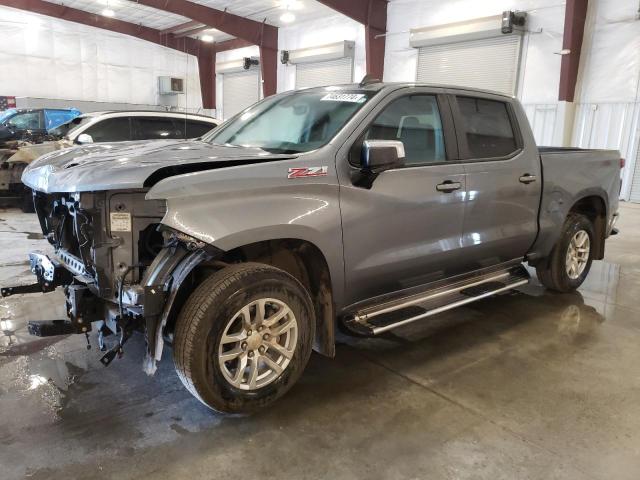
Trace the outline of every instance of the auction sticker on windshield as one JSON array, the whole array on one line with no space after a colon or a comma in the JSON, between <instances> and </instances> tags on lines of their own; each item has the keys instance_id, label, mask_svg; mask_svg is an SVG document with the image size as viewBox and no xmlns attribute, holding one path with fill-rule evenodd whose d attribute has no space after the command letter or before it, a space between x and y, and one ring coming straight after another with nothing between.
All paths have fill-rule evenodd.
<instances>
[{"instance_id":1,"label":"auction sticker on windshield","mask_svg":"<svg viewBox=\"0 0 640 480\"><path fill-rule=\"evenodd\" d=\"M330 93L321 98L321 101L334 101L339 102L360 103L365 102L366 98L365 94L341 93Z\"/></svg>"},{"instance_id":2,"label":"auction sticker on windshield","mask_svg":"<svg viewBox=\"0 0 640 480\"><path fill-rule=\"evenodd\" d=\"M132 229L131 214L127 212L110 212L110 223L112 232L130 232Z\"/></svg>"}]
</instances>

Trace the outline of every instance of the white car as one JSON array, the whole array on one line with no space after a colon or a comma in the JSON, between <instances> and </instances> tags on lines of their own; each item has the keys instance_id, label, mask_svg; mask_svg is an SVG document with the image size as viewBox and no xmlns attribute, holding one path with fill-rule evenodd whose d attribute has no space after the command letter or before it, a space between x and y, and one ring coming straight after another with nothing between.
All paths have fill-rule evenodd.
<instances>
[{"instance_id":1,"label":"white car","mask_svg":"<svg viewBox=\"0 0 640 480\"><path fill-rule=\"evenodd\" d=\"M115 142L137 140L170 139L188 139L197 138L216 127L221 122L213 118L202 115L174 112L148 111L111 111L86 113L59 127L51 133L63 136L66 144L82 144L104 142Z\"/></svg>"},{"instance_id":2,"label":"white car","mask_svg":"<svg viewBox=\"0 0 640 480\"><path fill-rule=\"evenodd\" d=\"M94 112L80 115L69 122L51 130L48 134L61 139L37 144L28 144L20 147L6 162L6 166L0 169L0 192L4 191L14 195L19 201L24 212L33 212L33 202L30 190L24 188L20 179L23 171L30 162L47 153L75 146L96 143L133 141L137 140L190 139L198 138L218 126L221 122L211 117L202 115L174 112L150 111L110 111L106 112Z\"/></svg>"}]
</instances>

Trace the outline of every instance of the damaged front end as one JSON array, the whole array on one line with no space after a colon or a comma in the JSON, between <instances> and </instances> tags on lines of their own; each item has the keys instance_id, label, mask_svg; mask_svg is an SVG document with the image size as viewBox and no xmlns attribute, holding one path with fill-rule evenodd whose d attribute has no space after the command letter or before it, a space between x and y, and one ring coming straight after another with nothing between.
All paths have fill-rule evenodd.
<instances>
[{"instance_id":1,"label":"damaged front end","mask_svg":"<svg viewBox=\"0 0 640 480\"><path fill-rule=\"evenodd\" d=\"M123 345L134 332L144 332L147 344L146 372L152 375L161 356L166 326L172 321L176 313L180 288L193 273L195 267L213 260L220 251L196 239L160 224L167 209L163 200L145 200L146 190L46 194L35 192L35 207L43 233L55 251L52 257L39 253L30 253L30 264L37 281L31 285L1 288L2 296L27 293L50 292L61 286L65 292L68 319L29 323L29 332L34 335L45 336L75 333L88 335L91 330L97 330L99 349L105 352L100 361L106 365L123 352Z\"/></svg>"}]
</instances>

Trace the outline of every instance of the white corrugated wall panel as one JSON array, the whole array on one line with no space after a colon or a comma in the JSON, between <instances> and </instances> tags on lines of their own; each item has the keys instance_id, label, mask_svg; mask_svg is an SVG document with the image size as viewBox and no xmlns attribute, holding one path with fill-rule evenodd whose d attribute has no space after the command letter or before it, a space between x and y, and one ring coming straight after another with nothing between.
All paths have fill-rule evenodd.
<instances>
[{"instance_id":1,"label":"white corrugated wall panel","mask_svg":"<svg viewBox=\"0 0 640 480\"><path fill-rule=\"evenodd\" d=\"M423 47L419 49L417 72L417 80L424 83L447 84L492 90L511 95L516 93L521 46L521 37L517 35L504 35L485 39L438 45Z\"/></svg>"},{"instance_id":2,"label":"white corrugated wall panel","mask_svg":"<svg viewBox=\"0 0 640 480\"><path fill-rule=\"evenodd\" d=\"M526 113L532 129L537 145L546 146L553 146L553 140L557 119L558 104L523 104Z\"/></svg>"},{"instance_id":3,"label":"white corrugated wall panel","mask_svg":"<svg viewBox=\"0 0 640 480\"><path fill-rule=\"evenodd\" d=\"M349 57L347 57L336 60L313 63L296 65L296 80L295 89L332 85L353 83L353 59Z\"/></svg>"},{"instance_id":4,"label":"white corrugated wall panel","mask_svg":"<svg viewBox=\"0 0 640 480\"><path fill-rule=\"evenodd\" d=\"M253 104L259 101L260 93L260 80L259 69L251 70L234 73L227 73L223 74L223 89L222 93L223 101L223 116L224 120L228 119Z\"/></svg>"},{"instance_id":5,"label":"white corrugated wall panel","mask_svg":"<svg viewBox=\"0 0 640 480\"><path fill-rule=\"evenodd\" d=\"M630 192L629 197L629 201L636 203L640 203L640 145L638 145L637 152L635 159L634 172L631 181ZM636 144L640 144L640 130L637 134Z\"/></svg>"},{"instance_id":6,"label":"white corrugated wall panel","mask_svg":"<svg viewBox=\"0 0 640 480\"><path fill-rule=\"evenodd\" d=\"M573 140L575 146L585 148L598 148L619 150L623 158L627 160L627 166L623 173L621 198L630 199L632 187L633 172L638 173L636 158L640 133L638 133L639 124L640 104L635 102L626 102L624 103L583 103L576 106Z\"/></svg>"}]
</instances>

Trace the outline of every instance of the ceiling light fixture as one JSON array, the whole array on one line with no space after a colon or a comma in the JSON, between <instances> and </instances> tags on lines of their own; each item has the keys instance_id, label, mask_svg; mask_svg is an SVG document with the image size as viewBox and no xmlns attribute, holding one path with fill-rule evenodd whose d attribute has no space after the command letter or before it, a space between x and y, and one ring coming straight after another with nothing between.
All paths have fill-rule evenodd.
<instances>
[{"instance_id":1,"label":"ceiling light fixture","mask_svg":"<svg viewBox=\"0 0 640 480\"><path fill-rule=\"evenodd\" d=\"M294 21L296 17L295 16L293 13L288 10L287 10L280 16L280 20L285 23L290 23Z\"/></svg>"},{"instance_id":2,"label":"ceiling light fixture","mask_svg":"<svg viewBox=\"0 0 640 480\"><path fill-rule=\"evenodd\" d=\"M115 15L115 11L109 8L106 8L102 10L101 14L106 17L114 17Z\"/></svg>"},{"instance_id":3,"label":"ceiling light fixture","mask_svg":"<svg viewBox=\"0 0 640 480\"><path fill-rule=\"evenodd\" d=\"M214 37L211 35L204 35L200 37L203 42L207 42L210 43L214 41Z\"/></svg>"}]
</instances>

